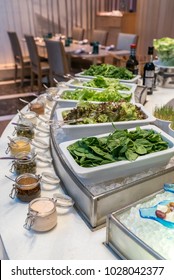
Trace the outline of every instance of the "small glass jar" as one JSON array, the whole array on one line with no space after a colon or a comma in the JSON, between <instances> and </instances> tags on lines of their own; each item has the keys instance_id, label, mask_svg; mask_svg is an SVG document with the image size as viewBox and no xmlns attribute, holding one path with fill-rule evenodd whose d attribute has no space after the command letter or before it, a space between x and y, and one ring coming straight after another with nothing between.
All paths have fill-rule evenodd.
<instances>
[{"instance_id":1,"label":"small glass jar","mask_svg":"<svg viewBox=\"0 0 174 280\"><path fill-rule=\"evenodd\" d=\"M56 205L53 199L45 197L41 197L33 200L29 203L27 217L25 221L24 227L29 230L31 229L35 231L42 232L48 231L55 227L57 223L57 216Z\"/></svg>"},{"instance_id":2,"label":"small glass jar","mask_svg":"<svg viewBox=\"0 0 174 280\"><path fill-rule=\"evenodd\" d=\"M36 198L40 197L41 189L41 179L40 175L37 175L29 173L24 173L26 174L19 175L16 179L10 194L9 196L13 199L15 198L15 197L24 202L29 202Z\"/></svg>"},{"instance_id":3,"label":"small glass jar","mask_svg":"<svg viewBox=\"0 0 174 280\"><path fill-rule=\"evenodd\" d=\"M33 125L36 125L37 123L37 114L35 112L29 111L27 112L22 114L21 118L21 122L22 120L25 121L29 121L33 123Z\"/></svg>"},{"instance_id":4,"label":"small glass jar","mask_svg":"<svg viewBox=\"0 0 174 280\"><path fill-rule=\"evenodd\" d=\"M34 126L32 122L24 121L19 121L17 127L16 125L15 129L17 136L20 136L25 137L31 139L35 138L34 137Z\"/></svg>"},{"instance_id":5,"label":"small glass jar","mask_svg":"<svg viewBox=\"0 0 174 280\"><path fill-rule=\"evenodd\" d=\"M45 105L43 101L44 100L37 100L36 102L32 103L31 102L29 106L30 110L30 111L34 112L39 115L43 115L45 112Z\"/></svg>"},{"instance_id":6,"label":"small glass jar","mask_svg":"<svg viewBox=\"0 0 174 280\"><path fill-rule=\"evenodd\" d=\"M47 89L46 90L47 95L46 98L46 104L51 107L53 107L53 106L55 103L54 97L55 97L57 96L59 91L59 87L51 87Z\"/></svg>"},{"instance_id":7,"label":"small glass jar","mask_svg":"<svg viewBox=\"0 0 174 280\"><path fill-rule=\"evenodd\" d=\"M29 152L31 151L30 140L28 138L24 137L15 137L11 139L10 138L10 143L8 143L8 147L6 151L7 154L10 150L11 155L15 156L17 154L21 152Z\"/></svg>"},{"instance_id":8,"label":"small glass jar","mask_svg":"<svg viewBox=\"0 0 174 280\"><path fill-rule=\"evenodd\" d=\"M18 175L28 173L35 174L36 172L36 165L35 154L33 152L27 153L29 152L22 152L17 154L16 154L15 158L12 164L12 166L10 170L11 172L15 172Z\"/></svg>"}]
</instances>

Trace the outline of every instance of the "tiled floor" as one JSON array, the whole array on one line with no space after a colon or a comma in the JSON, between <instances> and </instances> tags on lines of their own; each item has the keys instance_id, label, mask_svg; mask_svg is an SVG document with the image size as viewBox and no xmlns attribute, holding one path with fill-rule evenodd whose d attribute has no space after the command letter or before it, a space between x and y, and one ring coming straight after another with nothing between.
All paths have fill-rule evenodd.
<instances>
[{"instance_id":1,"label":"tiled floor","mask_svg":"<svg viewBox=\"0 0 174 280\"><path fill-rule=\"evenodd\" d=\"M0 136L1 136L4 130L10 121L11 120L6 120L4 121L0 121Z\"/></svg>"}]
</instances>

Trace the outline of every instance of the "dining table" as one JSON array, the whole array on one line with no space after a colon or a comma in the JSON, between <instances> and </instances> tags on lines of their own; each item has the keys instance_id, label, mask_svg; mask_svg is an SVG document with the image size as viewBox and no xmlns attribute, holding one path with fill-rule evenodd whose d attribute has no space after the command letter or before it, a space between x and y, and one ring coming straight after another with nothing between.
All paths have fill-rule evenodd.
<instances>
[{"instance_id":1,"label":"dining table","mask_svg":"<svg viewBox=\"0 0 174 280\"><path fill-rule=\"evenodd\" d=\"M69 60L70 61L72 57L73 57L92 60L93 64L97 64L97 62L99 59L108 57L110 54L106 46L99 45L98 52L99 53L93 53L93 47L89 42L83 43L83 41L72 40L72 44L71 42L67 47L66 42L66 40L65 39L61 39L62 43L64 44L65 51ZM47 58L47 53L44 38L36 38L35 41L38 48L39 54L43 57ZM49 39L51 40L60 40L55 37L51 38Z\"/></svg>"}]
</instances>

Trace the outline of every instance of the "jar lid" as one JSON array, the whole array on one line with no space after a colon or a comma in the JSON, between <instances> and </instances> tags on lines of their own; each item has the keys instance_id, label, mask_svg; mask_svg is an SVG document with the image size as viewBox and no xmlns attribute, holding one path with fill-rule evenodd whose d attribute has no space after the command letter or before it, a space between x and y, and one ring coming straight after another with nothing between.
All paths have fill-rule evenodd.
<instances>
[{"instance_id":1,"label":"jar lid","mask_svg":"<svg viewBox=\"0 0 174 280\"><path fill-rule=\"evenodd\" d=\"M56 206L68 208L66 207L72 207L74 205L74 201L73 200L70 196L63 194L58 193L55 193L54 192L53 197L55 201Z\"/></svg>"},{"instance_id":2,"label":"jar lid","mask_svg":"<svg viewBox=\"0 0 174 280\"><path fill-rule=\"evenodd\" d=\"M42 215L50 213L52 213L53 210L54 212L55 206L55 202L51 199L47 197L41 197L39 198L34 199L30 202L29 207L29 209L33 211L38 213L38 215Z\"/></svg>"},{"instance_id":3,"label":"jar lid","mask_svg":"<svg viewBox=\"0 0 174 280\"><path fill-rule=\"evenodd\" d=\"M49 184L56 185L54 184L59 184L60 182L60 180L57 176L50 172L43 172L42 175L42 181Z\"/></svg>"}]
</instances>

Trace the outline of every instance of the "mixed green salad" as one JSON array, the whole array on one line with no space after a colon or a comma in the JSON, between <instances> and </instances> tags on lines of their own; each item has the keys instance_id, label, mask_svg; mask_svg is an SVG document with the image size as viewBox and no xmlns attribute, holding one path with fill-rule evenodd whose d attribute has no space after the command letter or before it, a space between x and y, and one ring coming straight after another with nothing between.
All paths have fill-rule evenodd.
<instances>
[{"instance_id":1,"label":"mixed green salad","mask_svg":"<svg viewBox=\"0 0 174 280\"><path fill-rule=\"evenodd\" d=\"M70 125L85 124L94 124L98 123L115 122L124 121L137 120L144 119L147 117L142 111L140 108L133 104L125 102L107 102L97 104L86 102L82 102L77 105L77 107L72 109L63 111L62 115L64 121L69 121L73 120L73 123L69 122Z\"/></svg>"},{"instance_id":2,"label":"mixed green salad","mask_svg":"<svg viewBox=\"0 0 174 280\"><path fill-rule=\"evenodd\" d=\"M102 91L99 91L91 89L86 88L80 89L70 90L66 90L61 94L61 98L67 100L77 100L82 101L80 100L87 101L91 101L106 102L110 101L117 102L122 100L123 101L129 102L131 100L132 96L132 94L121 93L113 87L110 87Z\"/></svg>"},{"instance_id":3,"label":"mixed green salad","mask_svg":"<svg viewBox=\"0 0 174 280\"><path fill-rule=\"evenodd\" d=\"M169 66L174 66L174 40L173 38L165 37L163 38L159 39L155 39L154 38L153 43L155 50L156 48L157 54L161 62L163 62L164 65Z\"/></svg>"},{"instance_id":4,"label":"mixed green salad","mask_svg":"<svg viewBox=\"0 0 174 280\"><path fill-rule=\"evenodd\" d=\"M82 85L84 86L96 88L107 88L111 86L115 88L117 90L121 90L128 91L130 90L130 86L120 83L121 82L117 79L110 78L106 78L101 76L98 76L94 77L94 79L88 81L83 83Z\"/></svg>"},{"instance_id":5,"label":"mixed green salad","mask_svg":"<svg viewBox=\"0 0 174 280\"><path fill-rule=\"evenodd\" d=\"M83 75L92 76L98 76L98 75L109 78L121 79L126 80L130 80L135 77L132 72L127 69L124 67L117 67L113 65L109 64L105 64L97 65L94 64L90 66L89 69L87 69L83 71Z\"/></svg>"},{"instance_id":6,"label":"mixed green salad","mask_svg":"<svg viewBox=\"0 0 174 280\"><path fill-rule=\"evenodd\" d=\"M113 133L105 137L98 138L94 137L83 138L68 146L67 148L74 159L80 166L85 167L92 167L124 160L134 161L140 156L168 149L168 143L162 139L161 134L156 132L152 129L148 130L142 129L138 127L134 130L128 131L127 129L123 130L116 129Z\"/></svg>"}]
</instances>

